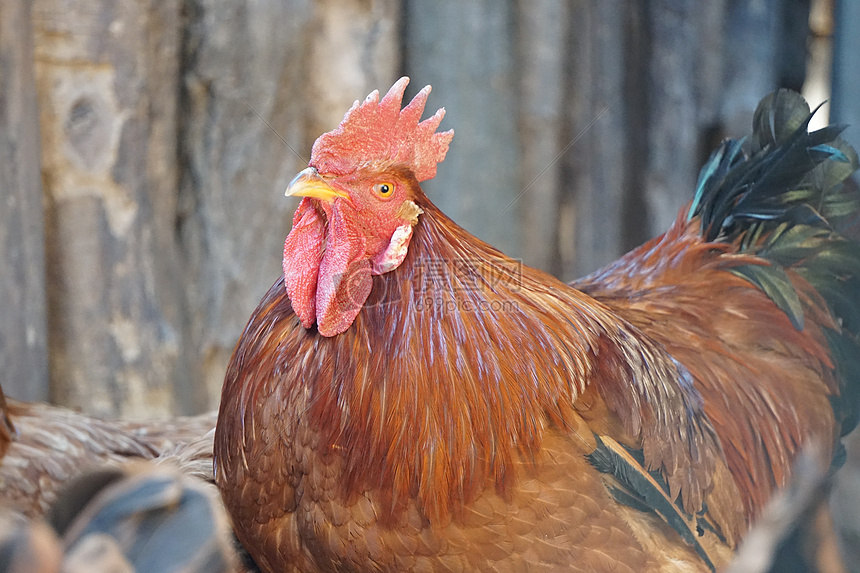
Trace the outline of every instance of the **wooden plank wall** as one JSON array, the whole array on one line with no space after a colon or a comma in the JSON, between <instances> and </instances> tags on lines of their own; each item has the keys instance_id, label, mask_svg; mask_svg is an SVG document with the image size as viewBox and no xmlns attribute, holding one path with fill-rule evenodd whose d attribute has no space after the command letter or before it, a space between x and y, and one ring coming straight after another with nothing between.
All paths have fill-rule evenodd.
<instances>
[{"instance_id":1,"label":"wooden plank wall","mask_svg":"<svg viewBox=\"0 0 860 573\"><path fill-rule=\"evenodd\" d=\"M42 139L42 168L46 229L46 261L51 399L102 415L149 416L165 413L180 405L189 379L181 370L180 311L182 282L173 227L177 202L177 109L180 20L179 1L148 0L139 2L40 0L33 2L36 75Z\"/></svg>"},{"instance_id":2,"label":"wooden plank wall","mask_svg":"<svg viewBox=\"0 0 860 573\"><path fill-rule=\"evenodd\" d=\"M847 124L851 126L845 131L845 137L856 149L860 149L860 63L857 58L860 53L860 2L849 0L837 0L833 14L834 36L831 116L833 121Z\"/></svg>"},{"instance_id":3,"label":"wooden plank wall","mask_svg":"<svg viewBox=\"0 0 860 573\"><path fill-rule=\"evenodd\" d=\"M30 6L28 0L9 0L0 3L0 373L0 383L14 395L26 399L44 399L48 391L48 373L46 327L44 263L44 232L41 199L39 151L39 130L33 62L32 28L30 24Z\"/></svg>"},{"instance_id":4,"label":"wooden plank wall","mask_svg":"<svg viewBox=\"0 0 860 573\"><path fill-rule=\"evenodd\" d=\"M666 227L690 194L701 161L724 134L744 134L757 101L777 84L799 88L803 81L809 1L800 0L471 0L35 0L9 0L2 5L3 84L0 88L0 182L16 200L3 206L0 252L6 266L0 285L2 301L25 295L30 302L0 307L5 373L28 383L19 391L97 413L136 416L197 411L217 404L225 363L249 314L280 271L281 250L295 204L281 195L288 181L306 162L314 137L334 127L352 102L408 73L413 79L409 95L429 83L435 87L428 106L449 111L442 126L457 131L449 156L427 188L431 197L463 226L528 263L568 279L591 271ZM22 337L24 323L35 324L35 338ZM20 136L29 147L17 147L9 138ZM27 231L15 230L12 221L26 221ZM42 219L45 227L44 258L40 252ZM844 103L857 91L847 82ZM9 266L23 254L27 266ZM41 129L35 129L36 100Z\"/></svg>"}]
</instances>

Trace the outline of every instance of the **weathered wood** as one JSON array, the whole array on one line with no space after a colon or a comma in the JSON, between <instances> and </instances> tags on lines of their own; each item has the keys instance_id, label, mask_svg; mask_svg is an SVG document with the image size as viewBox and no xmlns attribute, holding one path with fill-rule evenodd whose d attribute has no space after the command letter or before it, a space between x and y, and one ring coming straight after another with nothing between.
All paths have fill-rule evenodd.
<instances>
[{"instance_id":1,"label":"weathered wood","mask_svg":"<svg viewBox=\"0 0 860 573\"><path fill-rule=\"evenodd\" d=\"M558 80L564 75L569 17L569 4L561 0L518 0L516 9L517 68L519 72L519 119L520 158L518 168L520 196L518 204L522 217L522 255L524 263L558 275L561 270L561 262L558 247L558 207L562 165L561 153L566 143L562 141L562 126L566 115L564 109L566 86Z\"/></svg>"},{"instance_id":2,"label":"weathered wood","mask_svg":"<svg viewBox=\"0 0 860 573\"><path fill-rule=\"evenodd\" d=\"M857 62L857 58L860 53L860 3L855 0L838 0L835 2L832 91L831 121L850 125L843 135L856 149L860 149L860 67Z\"/></svg>"},{"instance_id":3,"label":"weathered wood","mask_svg":"<svg viewBox=\"0 0 860 573\"><path fill-rule=\"evenodd\" d=\"M434 91L427 105L435 109L444 105L448 113L440 129L455 128L456 133L447 158L441 166L435 179L426 183L424 188L435 203L460 225L514 257L521 256L520 210L523 199L517 199L521 189L517 170L518 150L515 62L513 35L513 0L478 0L467 2L452 0L409 0L404 3L405 39L404 66L414 83L408 93L413 94L426 84L432 84Z\"/></svg>"},{"instance_id":4,"label":"weathered wood","mask_svg":"<svg viewBox=\"0 0 860 573\"><path fill-rule=\"evenodd\" d=\"M782 0L777 8L779 18L778 23L779 30L776 36L775 59L775 67L777 85L800 92L806 80L807 64L809 57L810 15L811 0Z\"/></svg>"},{"instance_id":5,"label":"weathered wood","mask_svg":"<svg viewBox=\"0 0 860 573\"><path fill-rule=\"evenodd\" d=\"M779 0L764 0L753 2L742 0L729 0L727 4L726 27L728 37L725 43L725 54L724 81L720 91L723 104L722 114L727 136L738 137L749 132L752 114L761 98L777 86L777 47L780 37L781 12Z\"/></svg>"},{"instance_id":6,"label":"weathered wood","mask_svg":"<svg viewBox=\"0 0 860 573\"><path fill-rule=\"evenodd\" d=\"M178 225L183 255L183 279L187 293L185 340L190 354L195 357L194 376L199 385L194 405L217 405L226 364L243 326L262 296L279 274L284 239L290 228L296 201L284 199L283 192L291 178L308 163L312 141L322 132L334 129L354 100L364 98L372 89L386 90L398 76L398 2L393 0L308 2L304 0L247 3L243 0L192 0L186 3L189 18L184 45L181 143L183 172Z\"/></svg>"},{"instance_id":7,"label":"weathered wood","mask_svg":"<svg viewBox=\"0 0 860 573\"><path fill-rule=\"evenodd\" d=\"M726 36L727 0L712 0L708 2L699 3L694 22L696 43L695 50L695 64L696 72L694 76L699 134L698 163L702 164L719 144L723 136L722 116L723 108L721 93L724 81L726 43L730 40Z\"/></svg>"},{"instance_id":8,"label":"weathered wood","mask_svg":"<svg viewBox=\"0 0 860 573\"><path fill-rule=\"evenodd\" d=\"M313 3L312 18L305 33L308 44L307 73L307 85L300 90L293 89L293 97L302 97L311 119L306 125L306 144L304 153L309 155L311 143L322 133L334 128L355 100L361 100L375 88L383 95L398 78L401 62L400 0L318 0Z\"/></svg>"},{"instance_id":9,"label":"weathered wood","mask_svg":"<svg viewBox=\"0 0 860 573\"><path fill-rule=\"evenodd\" d=\"M655 0L649 4L647 15L650 50L648 68L648 132L646 154L646 170L644 178L644 194L648 223L647 227L650 237L664 232L674 221L681 206L690 198L699 164L698 149L699 133L696 100L696 47L698 40L695 24L699 3L686 0Z\"/></svg>"},{"instance_id":10,"label":"weathered wood","mask_svg":"<svg viewBox=\"0 0 860 573\"><path fill-rule=\"evenodd\" d=\"M176 179L175 114L176 75L180 17L178 1L115 1L39 0L33 3L36 66L43 145L43 174L47 204L46 237L51 377L54 400L101 415L163 415L171 412L190 382L181 369L176 278L179 274L172 242Z\"/></svg>"},{"instance_id":11,"label":"weathered wood","mask_svg":"<svg viewBox=\"0 0 860 573\"><path fill-rule=\"evenodd\" d=\"M40 147L38 115L33 67L32 30L30 22L30 5L28 0L4 0L0 5L0 269L0 369L2 386L10 397L28 400L46 400L48 396L48 381L45 302L43 213L40 174Z\"/></svg>"},{"instance_id":12,"label":"weathered wood","mask_svg":"<svg viewBox=\"0 0 860 573\"><path fill-rule=\"evenodd\" d=\"M621 216L625 200L625 173L626 169L624 71L626 3L622 1L576 2L572 16L568 53L573 54L565 80L567 119L562 140L564 149L561 189L563 200L560 210L559 247L562 256L562 275L567 280L594 270L616 258L622 250L623 226Z\"/></svg>"}]
</instances>

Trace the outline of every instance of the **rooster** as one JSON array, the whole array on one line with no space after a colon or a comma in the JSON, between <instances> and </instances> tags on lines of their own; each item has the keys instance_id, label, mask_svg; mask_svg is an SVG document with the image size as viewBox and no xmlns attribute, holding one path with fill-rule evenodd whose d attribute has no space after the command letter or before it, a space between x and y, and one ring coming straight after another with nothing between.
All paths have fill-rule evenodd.
<instances>
[{"instance_id":1,"label":"rooster","mask_svg":"<svg viewBox=\"0 0 860 573\"><path fill-rule=\"evenodd\" d=\"M316 140L309 164L288 186L287 195L302 197L284 247L283 274L264 297L241 336L226 373L214 443L216 481L239 538L264 571L712 571L724 565L773 492L789 480L793 461L804 444L817 442L838 465L840 437L856 424L860 365L860 250L835 229L857 212L859 202L838 185L858 167L857 155L839 136L838 125L808 133L809 107L798 94L779 90L759 104L751 139L725 142L704 165L692 200L669 231L600 271L570 285L520 264L456 226L420 189L446 155L453 131L437 132L445 109L421 121L430 86L401 109L407 78L400 79L381 100L376 91L348 111L339 127Z\"/></svg>"}]
</instances>

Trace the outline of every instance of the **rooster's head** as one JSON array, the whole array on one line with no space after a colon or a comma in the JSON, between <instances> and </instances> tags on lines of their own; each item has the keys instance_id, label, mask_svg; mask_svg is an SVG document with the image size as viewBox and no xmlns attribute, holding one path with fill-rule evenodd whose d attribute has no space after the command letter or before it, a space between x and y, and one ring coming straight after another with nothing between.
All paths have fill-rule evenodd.
<instances>
[{"instance_id":1,"label":"rooster's head","mask_svg":"<svg viewBox=\"0 0 860 573\"><path fill-rule=\"evenodd\" d=\"M336 129L320 136L314 144L309 167L297 175L287 188L286 195L304 197L294 216L293 227L285 242L283 265L286 288L293 308L306 329L316 323L320 335L333 336L349 328L370 293L373 275L394 270L405 258L414 227L422 211L416 200L421 193L417 183L435 176L437 163L444 159L453 131L435 132L445 113L443 108L424 121L420 121L430 89L429 85L420 91L406 107L401 109L403 94L409 80L404 77L397 81L381 101L376 90L361 103L356 102Z\"/></svg>"}]
</instances>

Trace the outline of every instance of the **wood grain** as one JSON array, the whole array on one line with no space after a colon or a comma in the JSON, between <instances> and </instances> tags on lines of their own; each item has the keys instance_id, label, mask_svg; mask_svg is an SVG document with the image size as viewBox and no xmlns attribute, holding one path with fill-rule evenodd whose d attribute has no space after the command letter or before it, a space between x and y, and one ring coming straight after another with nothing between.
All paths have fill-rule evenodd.
<instances>
[{"instance_id":1,"label":"wood grain","mask_svg":"<svg viewBox=\"0 0 860 573\"><path fill-rule=\"evenodd\" d=\"M46 330L42 195L40 176L40 146L36 91L33 68L33 41L30 20L30 3L26 0L12 0L0 3L0 127L0 248L0 369L3 373L3 386L10 396L29 400L48 399L47 341Z\"/></svg>"}]
</instances>

